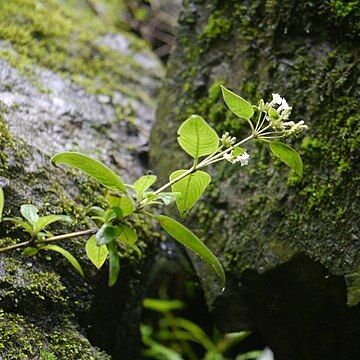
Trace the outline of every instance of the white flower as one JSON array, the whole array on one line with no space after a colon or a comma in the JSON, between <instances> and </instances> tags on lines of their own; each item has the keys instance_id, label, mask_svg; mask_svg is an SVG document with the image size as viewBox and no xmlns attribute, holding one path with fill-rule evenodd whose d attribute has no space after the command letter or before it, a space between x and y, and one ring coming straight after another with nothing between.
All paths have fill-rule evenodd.
<instances>
[{"instance_id":1,"label":"white flower","mask_svg":"<svg viewBox=\"0 0 360 360\"><path fill-rule=\"evenodd\" d=\"M282 105L283 101L285 100L286 103L286 100L282 98L281 97L279 94L275 93L272 94L273 99L272 99L271 103L274 104Z\"/></svg>"},{"instance_id":2,"label":"white flower","mask_svg":"<svg viewBox=\"0 0 360 360\"><path fill-rule=\"evenodd\" d=\"M243 166L248 165L248 160L250 157L250 156L246 151L242 154L237 156L233 156L233 152L232 151L229 153L224 153L223 155L224 159L234 164L240 162L242 167Z\"/></svg>"},{"instance_id":3,"label":"white flower","mask_svg":"<svg viewBox=\"0 0 360 360\"><path fill-rule=\"evenodd\" d=\"M285 98L281 98L281 103L278 104L280 105L277 109L277 110L279 113L290 108Z\"/></svg>"},{"instance_id":4,"label":"white flower","mask_svg":"<svg viewBox=\"0 0 360 360\"><path fill-rule=\"evenodd\" d=\"M234 157L233 158L232 151L229 153L225 153L223 154L223 158L230 162L234 162L232 161Z\"/></svg>"},{"instance_id":5,"label":"white flower","mask_svg":"<svg viewBox=\"0 0 360 360\"><path fill-rule=\"evenodd\" d=\"M248 165L248 160L250 157L250 155L245 151L243 154L236 157L233 162L234 163L240 162L242 167L243 166Z\"/></svg>"}]
</instances>

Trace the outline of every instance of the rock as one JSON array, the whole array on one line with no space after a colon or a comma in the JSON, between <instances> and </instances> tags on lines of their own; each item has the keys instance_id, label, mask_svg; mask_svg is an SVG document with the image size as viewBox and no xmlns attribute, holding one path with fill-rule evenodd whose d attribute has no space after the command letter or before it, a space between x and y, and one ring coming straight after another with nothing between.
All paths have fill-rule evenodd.
<instances>
[{"instance_id":1,"label":"rock","mask_svg":"<svg viewBox=\"0 0 360 360\"><path fill-rule=\"evenodd\" d=\"M359 135L356 125L359 121L358 99L360 94L358 52L359 7L340 1L318 3L307 1L261 1L248 2L207 0L201 1L184 1L176 47L167 73L166 84L162 90L156 120L152 134L150 158L156 172L165 179L170 172L190 163L179 150L175 139L178 126L191 114L198 113L207 119L220 135L226 131L240 139L250 132L245 122L235 118L227 111L221 98L219 84L223 84L255 104L262 98L266 100L275 92L285 97L293 108L292 120L304 119L309 126L307 134L289 143L300 152L304 162L304 179L299 179L284 166L273 159L264 144L247 144L252 161L247 168L220 166L210 170L214 178L204 202L194 209L188 220L224 264L229 279L225 292L221 295L211 271L192 256L209 304L213 311L219 326L224 332L249 328L257 330L274 351L276 359L323 359L356 358L359 351L357 337L360 327L358 315L359 305L349 308L345 304L356 305L359 301L358 283L359 255L358 177L359 171Z\"/></svg>"},{"instance_id":2,"label":"rock","mask_svg":"<svg viewBox=\"0 0 360 360\"><path fill-rule=\"evenodd\" d=\"M86 207L99 201L99 197L104 191L93 181L79 172L51 166L50 157L59 151L70 150L79 151L102 161L119 173L125 182L131 182L146 172L149 131L153 121L158 88L163 74L162 66L143 41L109 23L113 14L120 11L122 5L105 5L101 18L86 7L86 2L76 1L69 4L62 1L15 1L1 3L0 24L0 102L1 152L0 181L5 193L5 215L18 216L20 204L31 203L39 207L41 214L55 213L71 215L75 222L71 229L62 227L53 228L58 233L90 226L85 216ZM139 330L140 312L146 281L144 274L152 260L146 256L141 260L124 257L119 283L113 288L107 288L106 270L98 273L86 259L84 248L85 238L64 242L63 246L74 253L82 264L86 273L84 281L71 269L66 261L54 254L46 254L28 258L21 255L19 251L0 254L0 326L1 332L0 359L33 359L52 355L62 359L113 359L138 359L141 351ZM7 223L3 223L1 229L2 239L1 246L26 239L26 233L11 230Z\"/></svg>"}]
</instances>

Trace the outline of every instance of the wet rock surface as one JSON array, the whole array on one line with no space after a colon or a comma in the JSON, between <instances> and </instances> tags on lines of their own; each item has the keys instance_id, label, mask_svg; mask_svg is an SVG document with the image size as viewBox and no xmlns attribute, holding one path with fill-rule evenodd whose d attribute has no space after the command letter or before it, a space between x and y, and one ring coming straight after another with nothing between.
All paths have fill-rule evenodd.
<instances>
[{"instance_id":1,"label":"wet rock surface","mask_svg":"<svg viewBox=\"0 0 360 360\"><path fill-rule=\"evenodd\" d=\"M177 127L191 114L198 113L208 120L220 135L227 131L239 139L249 135L246 124L228 113L221 98L220 83L254 103L271 98L271 93L278 93L286 98L293 108L292 119L296 121L304 119L311 129L304 136L288 143L299 151L304 161L304 178L300 180L274 160L266 147L258 143L245 145L252 159L246 168L232 167L228 164L211 169L213 179L204 202L191 213L187 221L219 257L225 267L229 280L226 290L221 294L210 269L192 257L209 304L223 330L230 331L252 328L258 330L275 353L275 359L354 359L359 351L357 342L347 343L346 328L352 329L347 335L355 340L360 327L357 315L359 307L358 303L359 235L359 220L357 207L359 160L359 134L354 125L359 122L358 104L360 68L357 59L359 40L357 32L359 13L355 7L345 14L341 11L343 2L326 2L321 5L308 1L269 2L265 1L244 2L207 0L184 2L176 48L166 78L152 135L150 158L156 172L166 178L168 173L190 162L181 153L175 140ZM160 148L167 148L167 152L159 156ZM340 327L329 326L328 319Z\"/></svg>"},{"instance_id":2,"label":"wet rock surface","mask_svg":"<svg viewBox=\"0 0 360 360\"><path fill-rule=\"evenodd\" d=\"M74 220L71 229L62 227L53 228L54 233L83 229L90 225L85 217L86 206L96 202L103 190L93 181L82 174L67 169L52 167L50 157L59 151L70 150L82 152L104 162L118 173L125 182L132 182L147 171L148 138L154 115L157 93L163 72L162 65L143 42L132 35L114 28L107 32L101 25L94 26L93 33L86 29L86 17L95 17L76 2L70 5L54 1L31 2L15 1L4 5L0 21L2 28L0 48L0 98L1 154L0 181L5 193L5 215L18 216L20 204L31 203L39 207L41 214L53 213L70 215ZM22 256L20 251L0 255L0 326L1 332L0 359L38 359L41 351L62 359L116 359L139 359L141 347L139 332L140 310L146 282L143 272L153 260L145 254L143 260L125 259L118 284L113 288L107 288L107 270L98 273L86 259L84 251L85 239L75 239L62 245L77 256L85 271L85 279L80 278L60 256L46 254L29 258ZM2 245L27 239L27 235L3 223L1 227ZM16 40L28 26L41 29L31 35L33 43L23 44ZM49 60L54 53L64 48L66 53L62 63ZM57 33L52 24L46 27L54 16L65 28ZM64 47L60 43L69 28L69 37ZM87 37L75 42L74 37L83 32ZM95 72L95 66L101 67L104 63L104 74ZM82 20L77 23L74 8ZM84 70L76 69L77 64L82 64ZM92 49L93 55L88 54L87 47ZM111 67L106 63L110 57Z\"/></svg>"}]
</instances>

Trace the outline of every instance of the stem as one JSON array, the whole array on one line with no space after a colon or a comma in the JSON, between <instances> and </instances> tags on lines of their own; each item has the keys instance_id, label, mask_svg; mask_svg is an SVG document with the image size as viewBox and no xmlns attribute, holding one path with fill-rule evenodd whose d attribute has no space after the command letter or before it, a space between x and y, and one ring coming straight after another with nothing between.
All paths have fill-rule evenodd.
<instances>
[{"instance_id":1,"label":"stem","mask_svg":"<svg viewBox=\"0 0 360 360\"><path fill-rule=\"evenodd\" d=\"M98 229L97 227L96 227L85 230L76 232L65 234L54 236L41 240L35 241L35 244L49 243L50 242L68 239L70 238L82 236L96 233Z\"/></svg>"},{"instance_id":2,"label":"stem","mask_svg":"<svg viewBox=\"0 0 360 360\"><path fill-rule=\"evenodd\" d=\"M260 129L263 124L264 119L263 117L263 121L262 121L260 126L259 126L261 118L262 113L263 114L261 110L259 113L259 114L257 122L255 127L255 131L256 133L259 129L260 131Z\"/></svg>"},{"instance_id":3,"label":"stem","mask_svg":"<svg viewBox=\"0 0 360 360\"><path fill-rule=\"evenodd\" d=\"M34 242L33 240L29 240L24 242L12 245L2 248L0 248L0 253L20 248L33 244L37 245L38 244L45 244L50 242L62 240L74 237L84 236L85 235L93 234L99 229L95 228L91 228L86 230L65 234L59 235L47 238L42 240L38 240Z\"/></svg>"},{"instance_id":4,"label":"stem","mask_svg":"<svg viewBox=\"0 0 360 360\"><path fill-rule=\"evenodd\" d=\"M250 140L255 137L254 133L251 134L251 135L228 148L224 150L218 154L209 159L208 158L204 160L198 164L196 170L206 166L210 163L211 163L215 160L222 158L223 155L228 152Z\"/></svg>"},{"instance_id":5,"label":"stem","mask_svg":"<svg viewBox=\"0 0 360 360\"><path fill-rule=\"evenodd\" d=\"M33 244L33 240L29 240L24 242L12 245L2 248L0 248L0 253L8 251L17 249L31 244L32 242Z\"/></svg>"},{"instance_id":6,"label":"stem","mask_svg":"<svg viewBox=\"0 0 360 360\"><path fill-rule=\"evenodd\" d=\"M207 157L199 163L194 162L193 166L189 169L179 176L168 182L155 191L153 195L157 195L172 185L191 174L197 171L197 170L215 162L222 160L222 156L226 153L233 150L235 147L239 146L255 137L256 133L253 132L251 135L228 148L218 153L218 152L223 146L219 147L215 152ZM146 206L146 199L143 199L139 204L137 210L139 210Z\"/></svg>"},{"instance_id":7,"label":"stem","mask_svg":"<svg viewBox=\"0 0 360 360\"><path fill-rule=\"evenodd\" d=\"M153 193L156 195L160 193L164 190L170 186L175 183L192 173L196 171L199 165L196 165L196 166L189 169L185 172L179 176L165 184Z\"/></svg>"}]
</instances>

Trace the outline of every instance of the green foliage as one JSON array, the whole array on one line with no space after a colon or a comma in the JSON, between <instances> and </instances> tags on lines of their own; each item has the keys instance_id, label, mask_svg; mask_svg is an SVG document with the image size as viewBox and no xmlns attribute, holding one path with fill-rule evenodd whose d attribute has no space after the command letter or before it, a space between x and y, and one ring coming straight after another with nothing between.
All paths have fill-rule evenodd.
<instances>
[{"instance_id":1,"label":"green foliage","mask_svg":"<svg viewBox=\"0 0 360 360\"><path fill-rule=\"evenodd\" d=\"M175 220L167 216L163 215L159 215L155 218L160 224L163 229L173 238L199 256L206 262L212 266L220 277L222 286L223 288L225 285L225 274L223 269L219 261L214 255L198 237L186 227Z\"/></svg>"},{"instance_id":2,"label":"green foliage","mask_svg":"<svg viewBox=\"0 0 360 360\"><path fill-rule=\"evenodd\" d=\"M62 164L72 166L77 168L81 170L96 180L101 184L110 189L115 191L119 191L123 193L127 193L126 188L120 177L119 177L111 170L103 164L97 161L82 154L75 152L62 152L52 157L51 162L56 165L57 164Z\"/></svg>"},{"instance_id":3,"label":"green foliage","mask_svg":"<svg viewBox=\"0 0 360 360\"><path fill-rule=\"evenodd\" d=\"M301 158L297 152L292 148L286 144L285 144L281 142L273 142L270 144L270 148L273 154L292 169L294 170L296 174L300 177L302 177L303 173L303 164Z\"/></svg>"},{"instance_id":4,"label":"green foliage","mask_svg":"<svg viewBox=\"0 0 360 360\"><path fill-rule=\"evenodd\" d=\"M90 238L86 243L85 250L86 248L86 253L91 262L95 265L98 270L100 269L106 260L107 257L109 252L106 246L105 245L101 246L100 247L97 243L96 237L95 235L91 237Z\"/></svg>"},{"instance_id":5,"label":"green foliage","mask_svg":"<svg viewBox=\"0 0 360 360\"><path fill-rule=\"evenodd\" d=\"M178 134L178 141L183 150L186 152L196 160L200 157L214 153L218 149L219 143L219 139L217 133L207 124L203 118L197 115L192 115L179 127Z\"/></svg>"},{"instance_id":6,"label":"green foliage","mask_svg":"<svg viewBox=\"0 0 360 360\"><path fill-rule=\"evenodd\" d=\"M70 253L68 251L61 247L56 245L49 244L42 247L42 248L46 250L51 250L59 253L68 260L73 267L79 272L82 277L84 276L83 270L82 269L79 263L75 257Z\"/></svg>"},{"instance_id":7,"label":"green foliage","mask_svg":"<svg viewBox=\"0 0 360 360\"><path fill-rule=\"evenodd\" d=\"M112 170L97 160L76 152L62 152L52 157L51 162L55 165L65 165L77 168L107 188L107 192L103 200L104 207L94 206L89 208L90 219L96 224L94 228L72 233L56 236L44 230L49 225L57 221L70 222L70 218L65 215L55 215L39 216L37 207L30 204L22 205L20 211L23 218L6 218L30 233L31 237L29 241L0 249L4 251L24 247L23 255L32 256L43 250L51 250L59 253L66 258L75 269L83 276L83 272L80 265L74 256L61 247L48 243L55 241L86 235L92 235L85 245L86 255L98 270L108 261L109 276L108 281L109 286L113 286L117 281L120 271L120 260L125 250L135 253L140 258L142 254L141 248L137 245L139 232L144 226L153 225L155 220L174 240L185 246L213 268L221 280L221 288L225 287L225 274L220 262L212 252L195 234L182 224L169 216L161 215L156 207L163 207L175 201L182 219L201 197L211 181L210 175L201 169L221 161L227 161L233 164L239 163L243 166L248 164L250 156L242 145L255 138L269 144L272 152L282 161L293 169L298 176L302 175L302 161L297 152L287 145L277 140L298 133L307 128L303 121L296 123L288 121L291 111L286 100L274 93L272 101L266 103L261 99L258 106L252 105L241 97L221 86L224 101L235 115L248 121L252 133L247 137L238 141L227 132L220 138L214 129L199 115L191 115L178 129L178 141L181 148L195 160L190 168L174 171L170 176L168 182L156 190L149 190L155 183L158 178L154 175L144 175L131 184L125 185L119 176ZM201 333L195 327L184 320L179 320L179 324L186 330ZM257 122L251 119L255 113L255 108L258 113ZM0 195L0 209L3 201ZM171 186L172 192L166 191Z\"/></svg>"},{"instance_id":8,"label":"green foliage","mask_svg":"<svg viewBox=\"0 0 360 360\"><path fill-rule=\"evenodd\" d=\"M20 218L7 217L2 220L6 221L10 221L22 227L26 231L30 233L32 239L35 240L35 239L40 240L46 237L52 235L48 232L42 232L46 227L55 222L66 222L71 223L72 219L66 215L53 215L41 216L41 218L38 214L38 209L34 205L28 204L23 204L20 208L20 212L23 217L26 221L24 221Z\"/></svg>"},{"instance_id":9,"label":"green foliage","mask_svg":"<svg viewBox=\"0 0 360 360\"><path fill-rule=\"evenodd\" d=\"M120 267L120 258L115 247L113 243L110 243L108 247L109 253L109 275L108 284L109 286L113 286L117 281L119 275Z\"/></svg>"},{"instance_id":10,"label":"green foliage","mask_svg":"<svg viewBox=\"0 0 360 360\"><path fill-rule=\"evenodd\" d=\"M225 103L233 113L237 116L241 118L243 118L249 121L254 114L254 110L251 104L247 101L241 97L232 92L221 85L221 87Z\"/></svg>"},{"instance_id":11,"label":"green foliage","mask_svg":"<svg viewBox=\"0 0 360 360\"><path fill-rule=\"evenodd\" d=\"M158 323L156 331L152 326L142 324L140 329L143 343L146 347L143 351L144 357L148 359L175 360L194 359L198 359L199 357L195 349L203 348L204 354L201 358L205 360L229 360L227 354L234 346L248 337L251 333L243 331L221 335L215 332L212 338L197 324L185 318L175 315L172 311L184 308L185 304L179 301L155 299L145 299L143 305L145 309L155 311L160 313L162 317ZM251 351L244 354L238 354L235 360L258 359L264 352L262 351Z\"/></svg>"},{"instance_id":12,"label":"green foliage","mask_svg":"<svg viewBox=\"0 0 360 360\"><path fill-rule=\"evenodd\" d=\"M133 183L133 188L140 199L143 195L145 191L146 191L156 182L157 178L155 175L146 175L141 177Z\"/></svg>"},{"instance_id":13,"label":"green foliage","mask_svg":"<svg viewBox=\"0 0 360 360\"><path fill-rule=\"evenodd\" d=\"M211 182L211 178L209 174L203 171L197 171L188 175L184 178L178 181L172 185L172 191L181 194L176 199L176 203L179 210L181 216L184 217L196 202L203 194L206 188L209 184ZM184 174L187 170L177 170L170 175L170 181L171 181Z\"/></svg>"}]
</instances>

